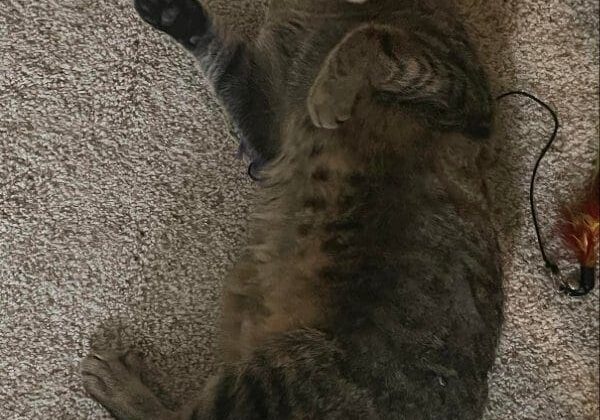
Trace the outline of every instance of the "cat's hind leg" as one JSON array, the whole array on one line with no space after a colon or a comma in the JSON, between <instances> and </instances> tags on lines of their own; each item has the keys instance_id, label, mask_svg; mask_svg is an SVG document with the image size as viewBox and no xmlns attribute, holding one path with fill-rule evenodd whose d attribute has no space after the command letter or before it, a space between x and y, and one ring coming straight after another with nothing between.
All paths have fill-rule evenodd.
<instances>
[{"instance_id":1,"label":"cat's hind leg","mask_svg":"<svg viewBox=\"0 0 600 420\"><path fill-rule=\"evenodd\" d=\"M120 420L182 420L195 419L218 420L283 420L295 418L369 420L377 419L371 395L341 374L342 354L335 343L319 331L309 329L288 332L273 338L257 349L246 359L233 365L225 366L222 372L209 381L201 397L178 411L171 411L165 408L143 383L139 371L139 361L130 353L108 352L93 352L81 362L81 368L85 389Z\"/></svg>"},{"instance_id":2,"label":"cat's hind leg","mask_svg":"<svg viewBox=\"0 0 600 420\"><path fill-rule=\"evenodd\" d=\"M218 23L197 0L135 0L135 8L143 19L156 28L168 34L195 56L219 99L239 133L244 146L248 147L259 160L268 161L276 155L278 147L271 100L268 64L265 59L252 44L234 36L224 27Z\"/></svg>"},{"instance_id":3,"label":"cat's hind leg","mask_svg":"<svg viewBox=\"0 0 600 420\"><path fill-rule=\"evenodd\" d=\"M341 368L343 356L335 342L316 330L305 329L289 332L276 336L254 351L250 356L234 366L229 366L209 383L199 404L193 411L198 419L231 420L237 419L254 420L317 419L373 420L377 418L371 395L346 378L341 372Z\"/></svg>"}]
</instances>

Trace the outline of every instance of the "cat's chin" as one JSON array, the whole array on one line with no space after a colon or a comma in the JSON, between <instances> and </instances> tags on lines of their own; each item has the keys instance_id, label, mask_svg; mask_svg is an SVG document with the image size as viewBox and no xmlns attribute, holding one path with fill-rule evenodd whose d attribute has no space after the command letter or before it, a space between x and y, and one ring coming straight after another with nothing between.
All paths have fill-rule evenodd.
<instances>
[{"instance_id":1,"label":"cat's chin","mask_svg":"<svg viewBox=\"0 0 600 420\"><path fill-rule=\"evenodd\" d=\"M343 6L352 5L374 4L374 0L283 0L278 5L280 7L284 6L288 10L292 9L306 11L319 12L335 10ZM272 0L272 4L271 9L273 9L273 5L277 5L276 1Z\"/></svg>"}]
</instances>

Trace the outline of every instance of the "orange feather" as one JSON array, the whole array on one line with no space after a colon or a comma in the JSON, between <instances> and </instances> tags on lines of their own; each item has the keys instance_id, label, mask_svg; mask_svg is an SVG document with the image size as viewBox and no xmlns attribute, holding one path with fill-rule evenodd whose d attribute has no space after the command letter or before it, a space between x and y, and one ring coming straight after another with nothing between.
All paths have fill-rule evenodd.
<instances>
[{"instance_id":1,"label":"orange feather","mask_svg":"<svg viewBox=\"0 0 600 420\"><path fill-rule=\"evenodd\" d=\"M587 193L583 203L566 208L563 213L563 221L560 227L561 236L565 244L574 254L580 262L582 266L594 268L597 260L600 238L600 175L597 171L594 179L586 191Z\"/></svg>"}]
</instances>

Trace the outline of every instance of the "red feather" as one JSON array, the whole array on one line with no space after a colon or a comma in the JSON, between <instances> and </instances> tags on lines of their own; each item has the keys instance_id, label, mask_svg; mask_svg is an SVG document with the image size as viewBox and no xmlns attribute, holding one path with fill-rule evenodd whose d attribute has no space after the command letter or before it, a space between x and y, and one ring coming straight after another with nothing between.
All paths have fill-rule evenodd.
<instances>
[{"instance_id":1,"label":"red feather","mask_svg":"<svg viewBox=\"0 0 600 420\"><path fill-rule=\"evenodd\" d=\"M563 211L563 220L560 227L561 236L565 244L574 254L582 266L593 268L596 264L600 239L600 175L597 170L595 177L587 189L583 202L571 206Z\"/></svg>"}]
</instances>

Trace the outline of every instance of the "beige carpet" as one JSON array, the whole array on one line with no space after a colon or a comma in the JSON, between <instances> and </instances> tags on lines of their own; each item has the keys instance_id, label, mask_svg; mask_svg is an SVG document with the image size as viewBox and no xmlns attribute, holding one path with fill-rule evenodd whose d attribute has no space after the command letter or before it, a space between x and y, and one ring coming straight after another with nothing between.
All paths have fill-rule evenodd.
<instances>
[{"instance_id":1,"label":"beige carpet","mask_svg":"<svg viewBox=\"0 0 600 420\"><path fill-rule=\"evenodd\" d=\"M209 90L189 56L137 19L128 0L0 0L0 419L105 419L108 415L84 394L77 372L78 361L85 353L91 337L118 334L125 344L134 344L146 352L150 369L168 401L178 401L199 391L214 362L212 347L220 284L244 242L246 217L253 188ZM551 128L549 117L524 100L512 99L502 104L496 141L498 159L490 172L489 182L506 266L506 322L497 365L492 377L488 419L598 419L599 292L579 301L555 294L538 255L527 206L527 188L531 167ZM556 243L549 230L558 204L580 186L598 152L598 2L594 0L464 0L463 9L491 73L495 93L517 86L542 96L558 109L564 128L541 171L538 192L542 223L552 244ZM214 0L210 6L251 32L263 11L254 1Z\"/></svg>"}]
</instances>

